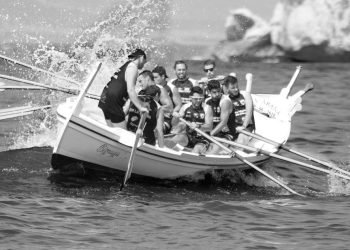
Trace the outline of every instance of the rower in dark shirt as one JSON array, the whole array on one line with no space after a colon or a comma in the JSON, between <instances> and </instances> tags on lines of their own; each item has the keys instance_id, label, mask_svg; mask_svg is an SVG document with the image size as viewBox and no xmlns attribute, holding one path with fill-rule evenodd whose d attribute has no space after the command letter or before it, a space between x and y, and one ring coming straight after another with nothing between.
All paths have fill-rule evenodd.
<instances>
[{"instance_id":1,"label":"rower in dark shirt","mask_svg":"<svg viewBox=\"0 0 350 250\"><path fill-rule=\"evenodd\" d=\"M140 91L138 97L142 103L149 103L149 112L143 132L143 137L148 144L155 145L156 143L155 129L156 129L158 121L158 105L157 101L160 95L160 88L155 85L151 85ZM130 105L127 123L127 129L130 131L136 132L141 117L140 112L132 102Z\"/></svg>"},{"instance_id":2,"label":"rower in dark shirt","mask_svg":"<svg viewBox=\"0 0 350 250\"><path fill-rule=\"evenodd\" d=\"M140 49L138 49L128 56L131 61L126 62L111 78L103 90L98 106L102 109L106 120L107 125L113 127L119 127L126 128L125 115L123 111L123 107L126 102L129 98L134 104L141 112L148 112L147 108L143 107L137 97L135 89L136 80L138 75L138 69L142 69L146 61L146 56L145 52Z\"/></svg>"}]
</instances>

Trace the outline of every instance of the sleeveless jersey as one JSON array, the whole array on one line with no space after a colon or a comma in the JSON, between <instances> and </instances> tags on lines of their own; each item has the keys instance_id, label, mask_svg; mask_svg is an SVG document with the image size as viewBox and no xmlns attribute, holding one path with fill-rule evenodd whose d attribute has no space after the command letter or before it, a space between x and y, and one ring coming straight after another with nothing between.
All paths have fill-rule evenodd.
<instances>
[{"instance_id":1,"label":"sleeveless jersey","mask_svg":"<svg viewBox=\"0 0 350 250\"><path fill-rule=\"evenodd\" d=\"M152 99L153 100L149 101L150 107L149 116L146 120L146 124L143 131L143 137L145 138L145 142L152 145L155 145L156 139L155 140L154 129L156 128L157 122L157 116L158 106L156 102ZM131 102L129 110L129 114L127 124L127 130L134 132L136 132L137 129L140 121L141 116L139 111L137 107L132 103ZM139 93L142 94L142 91ZM141 100L143 99L139 97Z\"/></svg>"},{"instance_id":2,"label":"sleeveless jersey","mask_svg":"<svg viewBox=\"0 0 350 250\"><path fill-rule=\"evenodd\" d=\"M212 99L210 96L205 102L208 106L212 108L213 112L213 126L214 128L220 123L221 119L221 109L222 103L226 100L230 100L227 96L223 95L222 95L221 99L217 101ZM229 118L227 124L222 130L226 132L229 131L234 134L235 132L235 125L233 121L234 121L235 114L233 110L232 111L229 115Z\"/></svg>"},{"instance_id":3,"label":"sleeveless jersey","mask_svg":"<svg viewBox=\"0 0 350 250\"><path fill-rule=\"evenodd\" d=\"M193 85L193 81L188 78L183 81L181 81L178 79L173 80L171 83L172 84L176 87L177 87L179 93L181 97L182 103L183 104L190 102L190 96L191 90L194 84Z\"/></svg>"},{"instance_id":4,"label":"sleeveless jersey","mask_svg":"<svg viewBox=\"0 0 350 250\"><path fill-rule=\"evenodd\" d=\"M229 97L233 105L233 107L235 114L235 120L236 126L241 126L243 125L246 114L246 110L245 99L244 97L240 92L238 96L233 96L229 95ZM249 124L253 124L252 120Z\"/></svg>"},{"instance_id":5,"label":"sleeveless jersey","mask_svg":"<svg viewBox=\"0 0 350 250\"><path fill-rule=\"evenodd\" d=\"M202 106L199 107L201 108L196 109L191 105L189 105L189 107L185 109L184 114L184 118L185 120L190 122L194 122L199 125L203 125L205 122L205 114L204 110ZM186 127L186 132L191 135L198 137L202 136L195 131L189 128L189 126Z\"/></svg>"},{"instance_id":6,"label":"sleeveless jersey","mask_svg":"<svg viewBox=\"0 0 350 250\"><path fill-rule=\"evenodd\" d=\"M123 107L128 98L127 85L125 78L125 72L127 67L130 63L130 61L128 61L121 67L119 69L111 78L112 79L108 82L103 91L98 105L102 110L106 110L112 113L115 113L116 111L115 107Z\"/></svg>"}]
</instances>

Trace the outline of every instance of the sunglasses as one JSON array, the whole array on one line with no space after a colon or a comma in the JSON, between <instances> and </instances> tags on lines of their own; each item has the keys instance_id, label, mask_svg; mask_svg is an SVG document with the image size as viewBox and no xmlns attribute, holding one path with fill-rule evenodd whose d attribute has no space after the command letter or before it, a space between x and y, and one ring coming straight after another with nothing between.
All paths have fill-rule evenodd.
<instances>
[{"instance_id":1,"label":"sunglasses","mask_svg":"<svg viewBox=\"0 0 350 250\"><path fill-rule=\"evenodd\" d=\"M204 69L203 68L204 72L210 72L208 71L212 72L214 69L215 68L210 68L208 69Z\"/></svg>"}]
</instances>

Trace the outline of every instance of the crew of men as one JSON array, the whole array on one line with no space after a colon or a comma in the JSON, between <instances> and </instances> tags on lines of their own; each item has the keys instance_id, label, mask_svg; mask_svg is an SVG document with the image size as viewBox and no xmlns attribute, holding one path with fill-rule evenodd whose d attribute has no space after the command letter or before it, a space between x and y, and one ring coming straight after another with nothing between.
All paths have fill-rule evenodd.
<instances>
[{"instance_id":1,"label":"crew of men","mask_svg":"<svg viewBox=\"0 0 350 250\"><path fill-rule=\"evenodd\" d=\"M138 70L142 69L146 61L146 55L144 51L138 49L129 55L129 60L116 72L103 90L99 104L105 116L107 125L113 127L119 127L136 132L142 112L147 112L146 124L143 130L143 136L146 143L160 147L166 146L175 149L187 150L200 154L214 154L221 153L219 147L212 143L195 131L197 128L211 136L220 137L230 140L236 140L241 143L247 144L249 138L236 132L237 127L251 131L254 131L253 104L250 93L239 90L237 78L232 74L225 77L215 75L215 69L216 65L214 60L208 60L203 63L203 70L207 75L197 82L188 76L188 66L185 61L180 60L175 62L174 67L176 78L168 81L168 77L165 68L157 65L152 71L145 70L138 74ZM190 123L190 127L179 120L180 117Z\"/></svg>"}]
</instances>

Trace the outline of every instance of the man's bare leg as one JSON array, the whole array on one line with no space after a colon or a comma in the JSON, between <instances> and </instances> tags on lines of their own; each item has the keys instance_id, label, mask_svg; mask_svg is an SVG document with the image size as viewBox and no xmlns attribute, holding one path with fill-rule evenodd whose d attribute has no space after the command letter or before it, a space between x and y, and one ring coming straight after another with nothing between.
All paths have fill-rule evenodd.
<instances>
[{"instance_id":1,"label":"man's bare leg","mask_svg":"<svg viewBox=\"0 0 350 250\"><path fill-rule=\"evenodd\" d=\"M118 127L126 130L126 122L125 120L119 123L114 123L110 121L112 120L106 120L107 125L110 127Z\"/></svg>"}]
</instances>

